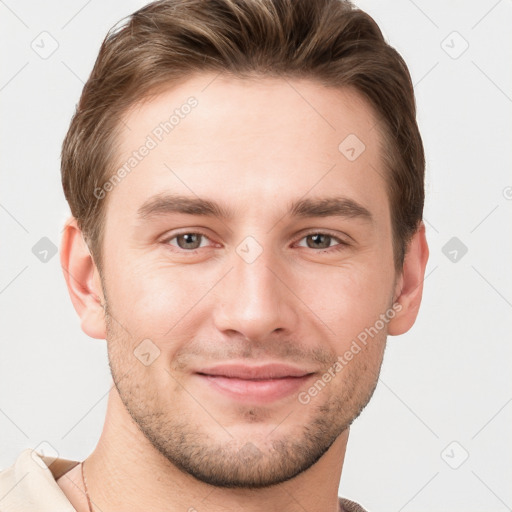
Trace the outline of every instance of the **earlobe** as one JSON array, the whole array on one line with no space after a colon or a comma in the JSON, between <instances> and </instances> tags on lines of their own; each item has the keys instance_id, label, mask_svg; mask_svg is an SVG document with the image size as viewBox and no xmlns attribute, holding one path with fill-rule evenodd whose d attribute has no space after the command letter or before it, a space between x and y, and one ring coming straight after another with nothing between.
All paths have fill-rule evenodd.
<instances>
[{"instance_id":1,"label":"earlobe","mask_svg":"<svg viewBox=\"0 0 512 512\"><path fill-rule=\"evenodd\" d=\"M410 241L404 260L402 272L397 281L395 291L396 297L394 302L400 304L400 310L392 320L388 323L388 334L393 335L399 335L408 331L413 325L417 317L422 297L424 277L429 255L429 251L425 233L425 226L422 221L420 226Z\"/></svg>"},{"instance_id":2,"label":"earlobe","mask_svg":"<svg viewBox=\"0 0 512 512\"><path fill-rule=\"evenodd\" d=\"M74 307L80 318L82 330L91 337L99 339L106 339L105 317L103 305L104 300L99 273L75 219L71 217L66 223L62 238L60 253L60 260L70 297Z\"/></svg>"}]
</instances>

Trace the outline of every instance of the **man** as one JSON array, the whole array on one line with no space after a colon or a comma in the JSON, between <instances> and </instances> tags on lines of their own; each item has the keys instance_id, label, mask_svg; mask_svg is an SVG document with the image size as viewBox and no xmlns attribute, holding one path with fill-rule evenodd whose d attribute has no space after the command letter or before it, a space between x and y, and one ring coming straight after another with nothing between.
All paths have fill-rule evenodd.
<instances>
[{"instance_id":1,"label":"man","mask_svg":"<svg viewBox=\"0 0 512 512\"><path fill-rule=\"evenodd\" d=\"M388 335L400 335L410 329L418 313L428 252L423 221L424 147L416 124L414 94L406 65L369 16L341 0L166 0L147 5L105 39L64 142L62 156L62 184L73 215L63 231L61 262L72 301L87 335L106 340L113 381L103 432L95 450L83 461L55 460L27 450L0 477L0 510L119 511L362 511L362 506L337 496L350 425L370 400L377 382Z\"/></svg>"}]
</instances>

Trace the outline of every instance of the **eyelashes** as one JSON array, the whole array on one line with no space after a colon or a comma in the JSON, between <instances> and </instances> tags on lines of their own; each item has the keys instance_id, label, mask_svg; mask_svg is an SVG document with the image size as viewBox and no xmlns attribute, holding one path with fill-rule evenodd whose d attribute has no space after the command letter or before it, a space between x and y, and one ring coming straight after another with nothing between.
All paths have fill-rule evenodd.
<instances>
[{"instance_id":1,"label":"eyelashes","mask_svg":"<svg viewBox=\"0 0 512 512\"><path fill-rule=\"evenodd\" d=\"M185 231L166 238L162 243L167 246L170 247L173 252L184 254L197 254L198 250L204 248L201 241L204 239L211 241L208 235L200 231ZM320 231L312 231L305 234L294 244L311 237L324 237L328 239L328 245L330 245L331 240L337 242L334 246L314 248L316 247L300 246L313 250L311 251L322 253L340 251L351 245L343 239L328 232ZM194 247L181 247L170 242L177 240L185 240L185 244L189 244L196 245L198 241L200 246Z\"/></svg>"},{"instance_id":2,"label":"eyelashes","mask_svg":"<svg viewBox=\"0 0 512 512\"><path fill-rule=\"evenodd\" d=\"M321 248L318 250L313 247L307 247L318 252L322 252L334 250L334 251L343 249L350 245L339 237L335 236L330 233L324 232L319 232L315 231L310 233L303 236L300 240L307 239L308 237L315 236L319 235L320 236L326 237L331 240L335 240L339 243L333 247Z\"/></svg>"}]
</instances>

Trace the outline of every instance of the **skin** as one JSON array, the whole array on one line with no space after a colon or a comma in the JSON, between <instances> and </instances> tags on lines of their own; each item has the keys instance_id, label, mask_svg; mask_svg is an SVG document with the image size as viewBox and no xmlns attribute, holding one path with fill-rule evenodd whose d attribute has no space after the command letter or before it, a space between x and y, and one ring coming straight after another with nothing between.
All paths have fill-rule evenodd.
<instances>
[{"instance_id":1,"label":"skin","mask_svg":"<svg viewBox=\"0 0 512 512\"><path fill-rule=\"evenodd\" d=\"M326 88L315 81L262 78L243 80L221 75L200 74L132 108L126 115L117 154L120 166L162 120L193 95L199 103L107 196L102 278L73 218L66 224L61 249L61 261L71 297L85 333L94 338L106 339L113 380L103 432L97 446L84 463L92 503L104 512L204 510L285 511L335 511L350 424L367 404L376 385L388 335L400 335L412 327L420 305L428 250L423 222L411 241L401 273L394 272L390 208L383 177L378 126L372 109L354 90ZM237 400L215 390L195 373L201 367L229 361L289 363L314 373L313 378L291 395L265 403ZM213 200L236 213L232 219L172 213L142 220L136 212L150 197L170 192ZM372 214L372 223L360 217L292 217L287 208L294 199L345 196L365 207ZM395 304L401 309L334 377L332 366L361 332ZM78 512L88 511L78 466L57 481ZM349 134L355 134L367 147L355 161L349 161L337 148ZM135 357L134 350L146 338L161 352L148 367ZM247 236L253 237L263 252L250 264L236 251ZM330 368L331 380L306 404L298 402L298 393L306 391ZM178 233L203 233L193 248ZM325 232L333 238L310 236Z\"/></svg>"}]
</instances>

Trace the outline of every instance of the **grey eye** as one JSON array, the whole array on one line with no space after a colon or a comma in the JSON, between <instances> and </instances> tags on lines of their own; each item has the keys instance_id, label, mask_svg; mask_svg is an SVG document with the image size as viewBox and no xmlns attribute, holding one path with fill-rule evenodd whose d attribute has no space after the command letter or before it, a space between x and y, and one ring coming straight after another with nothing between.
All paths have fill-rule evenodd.
<instances>
[{"instance_id":1,"label":"grey eye","mask_svg":"<svg viewBox=\"0 0 512 512\"><path fill-rule=\"evenodd\" d=\"M204 235L197 233L186 233L175 236L172 240L176 239L178 247L182 249L198 249L201 245L201 240Z\"/></svg>"}]
</instances>

